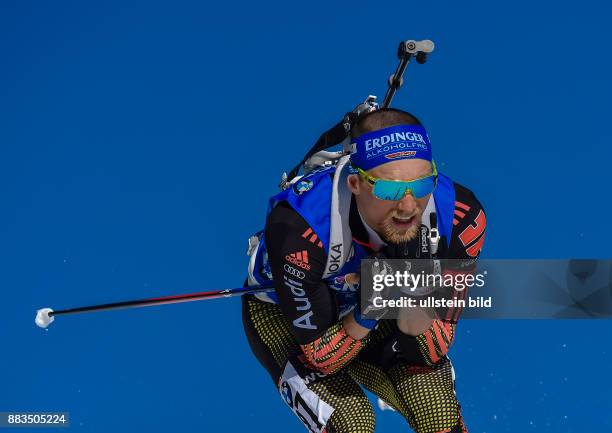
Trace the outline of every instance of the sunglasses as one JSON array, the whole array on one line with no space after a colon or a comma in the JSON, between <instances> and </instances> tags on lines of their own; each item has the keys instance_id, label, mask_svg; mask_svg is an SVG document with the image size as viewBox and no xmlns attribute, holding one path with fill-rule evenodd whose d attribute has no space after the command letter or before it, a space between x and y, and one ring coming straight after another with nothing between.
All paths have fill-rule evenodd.
<instances>
[{"instance_id":1,"label":"sunglasses","mask_svg":"<svg viewBox=\"0 0 612 433\"><path fill-rule=\"evenodd\" d=\"M422 198L433 192L436 186L438 172L435 164L432 160L433 173L423 177L408 181L401 181L376 178L370 175L360 168L354 167L362 178L371 185L374 196L382 200L397 201L403 199L406 193L410 193L417 199Z\"/></svg>"}]
</instances>

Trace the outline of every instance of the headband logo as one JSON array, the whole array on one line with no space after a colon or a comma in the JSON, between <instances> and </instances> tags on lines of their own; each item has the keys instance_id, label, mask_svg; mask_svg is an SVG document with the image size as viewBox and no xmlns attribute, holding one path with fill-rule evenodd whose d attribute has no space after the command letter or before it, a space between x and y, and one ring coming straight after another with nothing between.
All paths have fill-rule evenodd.
<instances>
[{"instance_id":1,"label":"headband logo","mask_svg":"<svg viewBox=\"0 0 612 433\"><path fill-rule=\"evenodd\" d=\"M415 156L416 155L416 151L399 151L401 152L397 152L385 155L385 158L389 159L406 158L410 158Z\"/></svg>"},{"instance_id":2,"label":"headband logo","mask_svg":"<svg viewBox=\"0 0 612 433\"><path fill-rule=\"evenodd\" d=\"M414 132L396 132L388 135L384 135L378 138L369 139L365 141L365 148L367 152L375 148L378 148L385 145L389 143L410 141L411 142L417 142L426 143L422 135Z\"/></svg>"}]
</instances>

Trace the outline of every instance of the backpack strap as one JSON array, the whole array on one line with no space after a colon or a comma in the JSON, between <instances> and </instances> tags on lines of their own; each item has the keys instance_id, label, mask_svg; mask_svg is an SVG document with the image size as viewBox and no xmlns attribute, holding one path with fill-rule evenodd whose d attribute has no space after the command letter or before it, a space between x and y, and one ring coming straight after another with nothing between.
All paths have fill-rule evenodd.
<instances>
[{"instance_id":1,"label":"backpack strap","mask_svg":"<svg viewBox=\"0 0 612 433\"><path fill-rule=\"evenodd\" d=\"M328 254L323 278L326 278L336 273L342 268L349 258L352 246L352 235L349 224L349 218L351 199L352 195L347 184L347 180L350 170L349 155L340 158L337 166L332 183L332 191L330 215L330 230Z\"/></svg>"}]
</instances>

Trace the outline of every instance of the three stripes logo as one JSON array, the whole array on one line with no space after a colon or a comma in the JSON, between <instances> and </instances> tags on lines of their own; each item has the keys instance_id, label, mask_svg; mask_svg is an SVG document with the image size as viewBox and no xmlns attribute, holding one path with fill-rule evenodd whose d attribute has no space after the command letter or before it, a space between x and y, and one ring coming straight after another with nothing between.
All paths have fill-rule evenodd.
<instances>
[{"instance_id":1,"label":"three stripes logo","mask_svg":"<svg viewBox=\"0 0 612 433\"><path fill-rule=\"evenodd\" d=\"M311 266L309 265L308 258L308 253L305 249L301 251L297 252L286 255L285 259L291 263L301 268L306 270L310 270Z\"/></svg>"},{"instance_id":2,"label":"three stripes logo","mask_svg":"<svg viewBox=\"0 0 612 433\"><path fill-rule=\"evenodd\" d=\"M484 234L486 226L486 216L481 208L475 219L475 221L460 233L459 237L464 247L467 247L466 252L471 257L477 257L481 250L484 242ZM470 210L470 206L458 201L455 201L455 205L453 225L457 225L466 215Z\"/></svg>"},{"instance_id":3,"label":"three stripes logo","mask_svg":"<svg viewBox=\"0 0 612 433\"><path fill-rule=\"evenodd\" d=\"M306 239L313 244L320 248L324 248L322 243L319 239L316 233L310 228L309 228L302 234L302 238Z\"/></svg>"}]
</instances>

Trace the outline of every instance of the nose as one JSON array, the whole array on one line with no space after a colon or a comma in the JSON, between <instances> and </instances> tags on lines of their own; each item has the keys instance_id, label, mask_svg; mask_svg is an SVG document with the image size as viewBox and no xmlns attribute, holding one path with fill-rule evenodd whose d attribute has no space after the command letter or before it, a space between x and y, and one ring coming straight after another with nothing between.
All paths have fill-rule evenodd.
<instances>
[{"instance_id":1,"label":"nose","mask_svg":"<svg viewBox=\"0 0 612 433\"><path fill-rule=\"evenodd\" d=\"M407 214L412 214L417 208L418 204L411 192L407 191L403 198L397 201L396 209L400 212Z\"/></svg>"}]
</instances>

